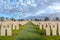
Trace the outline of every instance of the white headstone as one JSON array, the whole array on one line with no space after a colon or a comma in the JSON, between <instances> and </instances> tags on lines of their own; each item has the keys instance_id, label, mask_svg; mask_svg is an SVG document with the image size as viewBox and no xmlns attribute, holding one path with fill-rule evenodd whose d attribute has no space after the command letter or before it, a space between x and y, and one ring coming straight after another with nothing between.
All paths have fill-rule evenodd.
<instances>
[{"instance_id":1,"label":"white headstone","mask_svg":"<svg viewBox=\"0 0 60 40\"><path fill-rule=\"evenodd\" d=\"M60 37L60 24L58 24L58 33Z\"/></svg>"},{"instance_id":2,"label":"white headstone","mask_svg":"<svg viewBox=\"0 0 60 40\"><path fill-rule=\"evenodd\" d=\"M9 27L7 29L7 36L12 36L12 30L10 24Z\"/></svg>"},{"instance_id":3,"label":"white headstone","mask_svg":"<svg viewBox=\"0 0 60 40\"><path fill-rule=\"evenodd\" d=\"M43 25L43 28L46 29L46 25Z\"/></svg>"},{"instance_id":4,"label":"white headstone","mask_svg":"<svg viewBox=\"0 0 60 40\"><path fill-rule=\"evenodd\" d=\"M13 30L15 30L15 25L13 23Z\"/></svg>"},{"instance_id":5,"label":"white headstone","mask_svg":"<svg viewBox=\"0 0 60 40\"><path fill-rule=\"evenodd\" d=\"M5 36L5 27L4 29L2 25L1 30L1 36Z\"/></svg>"},{"instance_id":6,"label":"white headstone","mask_svg":"<svg viewBox=\"0 0 60 40\"><path fill-rule=\"evenodd\" d=\"M53 36L57 35L57 30L55 26L53 26L52 30L52 34Z\"/></svg>"},{"instance_id":7,"label":"white headstone","mask_svg":"<svg viewBox=\"0 0 60 40\"><path fill-rule=\"evenodd\" d=\"M7 36L11 36L12 34L11 24L9 27L6 23L5 25L2 25L1 28L1 36L6 36L6 30L7 32Z\"/></svg>"},{"instance_id":8,"label":"white headstone","mask_svg":"<svg viewBox=\"0 0 60 40\"><path fill-rule=\"evenodd\" d=\"M46 28L46 35L49 36L50 34L50 29L49 24Z\"/></svg>"},{"instance_id":9,"label":"white headstone","mask_svg":"<svg viewBox=\"0 0 60 40\"><path fill-rule=\"evenodd\" d=\"M19 25L16 25L16 29L19 30Z\"/></svg>"},{"instance_id":10,"label":"white headstone","mask_svg":"<svg viewBox=\"0 0 60 40\"><path fill-rule=\"evenodd\" d=\"M42 29L42 25L40 25L39 28Z\"/></svg>"}]
</instances>

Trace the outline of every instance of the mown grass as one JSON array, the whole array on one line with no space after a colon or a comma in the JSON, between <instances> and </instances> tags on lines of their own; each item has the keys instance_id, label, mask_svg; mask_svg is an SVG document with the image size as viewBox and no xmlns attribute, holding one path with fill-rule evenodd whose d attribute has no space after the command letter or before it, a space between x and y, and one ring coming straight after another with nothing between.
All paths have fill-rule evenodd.
<instances>
[{"instance_id":1,"label":"mown grass","mask_svg":"<svg viewBox=\"0 0 60 40\"><path fill-rule=\"evenodd\" d=\"M30 22L25 25L23 30L21 30L21 31L18 36L17 36L15 40L42 40L41 36L39 35L41 34L38 34L36 29L34 27L36 26Z\"/></svg>"}]
</instances>

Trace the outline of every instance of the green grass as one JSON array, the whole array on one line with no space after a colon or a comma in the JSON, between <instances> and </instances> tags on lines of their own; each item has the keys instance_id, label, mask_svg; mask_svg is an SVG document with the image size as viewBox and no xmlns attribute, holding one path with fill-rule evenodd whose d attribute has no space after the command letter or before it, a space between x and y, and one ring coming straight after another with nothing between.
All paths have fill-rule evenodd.
<instances>
[{"instance_id":1,"label":"green grass","mask_svg":"<svg viewBox=\"0 0 60 40\"><path fill-rule=\"evenodd\" d=\"M17 36L15 40L42 40L41 36L40 35L39 33L38 35L36 28L35 30L35 25L30 22L25 25L23 30L21 30L21 31L18 36Z\"/></svg>"},{"instance_id":2,"label":"green grass","mask_svg":"<svg viewBox=\"0 0 60 40\"><path fill-rule=\"evenodd\" d=\"M0 40L60 40L60 36L51 36L53 35L49 36L46 36L45 34L45 30L40 30L38 26L33 24L34 23L29 22L28 23L22 26L20 26L20 30L14 30L12 31L13 35L11 36L0 36Z\"/></svg>"}]
</instances>

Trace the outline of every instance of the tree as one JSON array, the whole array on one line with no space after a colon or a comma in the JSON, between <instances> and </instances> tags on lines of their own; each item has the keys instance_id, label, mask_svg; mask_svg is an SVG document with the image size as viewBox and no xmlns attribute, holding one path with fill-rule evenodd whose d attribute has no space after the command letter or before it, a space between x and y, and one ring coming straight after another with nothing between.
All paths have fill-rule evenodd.
<instances>
[{"instance_id":1,"label":"tree","mask_svg":"<svg viewBox=\"0 0 60 40\"><path fill-rule=\"evenodd\" d=\"M12 21L16 21L13 16L11 19Z\"/></svg>"},{"instance_id":2,"label":"tree","mask_svg":"<svg viewBox=\"0 0 60 40\"><path fill-rule=\"evenodd\" d=\"M26 20L29 21L29 19Z\"/></svg>"},{"instance_id":3,"label":"tree","mask_svg":"<svg viewBox=\"0 0 60 40\"><path fill-rule=\"evenodd\" d=\"M18 19L18 21L21 21L21 19Z\"/></svg>"},{"instance_id":4,"label":"tree","mask_svg":"<svg viewBox=\"0 0 60 40\"><path fill-rule=\"evenodd\" d=\"M4 17L0 17L0 20L3 21L4 21Z\"/></svg>"},{"instance_id":5,"label":"tree","mask_svg":"<svg viewBox=\"0 0 60 40\"><path fill-rule=\"evenodd\" d=\"M35 21L39 21L39 19L35 18Z\"/></svg>"},{"instance_id":6,"label":"tree","mask_svg":"<svg viewBox=\"0 0 60 40\"><path fill-rule=\"evenodd\" d=\"M31 20L32 22L32 19Z\"/></svg>"},{"instance_id":7,"label":"tree","mask_svg":"<svg viewBox=\"0 0 60 40\"><path fill-rule=\"evenodd\" d=\"M40 18L39 21L42 21Z\"/></svg>"},{"instance_id":8,"label":"tree","mask_svg":"<svg viewBox=\"0 0 60 40\"><path fill-rule=\"evenodd\" d=\"M8 20L8 18L5 19Z\"/></svg>"},{"instance_id":9,"label":"tree","mask_svg":"<svg viewBox=\"0 0 60 40\"><path fill-rule=\"evenodd\" d=\"M56 17L55 20L58 21L59 21L59 17Z\"/></svg>"},{"instance_id":10,"label":"tree","mask_svg":"<svg viewBox=\"0 0 60 40\"><path fill-rule=\"evenodd\" d=\"M44 21L46 21L50 20L49 17L45 17Z\"/></svg>"}]
</instances>

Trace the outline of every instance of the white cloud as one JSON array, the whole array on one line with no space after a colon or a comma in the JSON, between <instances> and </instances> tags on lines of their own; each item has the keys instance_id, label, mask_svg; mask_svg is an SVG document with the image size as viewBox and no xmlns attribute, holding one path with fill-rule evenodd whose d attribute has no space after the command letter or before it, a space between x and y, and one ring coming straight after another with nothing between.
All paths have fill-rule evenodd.
<instances>
[{"instance_id":1,"label":"white cloud","mask_svg":"<svg viewBox=\"0 0 60 40\"><path fill-rule=\"evenodd\" d=\"M58 10L59 12L60 8L60 3L53 3L52 5L48 6L49 9L54 10Z\"/></svg>"},{"instance_id":2,"label":"white cloud","mask_svg":"<svg viewBox=\"0 0 60 40\"><path fill-rule=\"evenodd\" d=\"M34 4L31 4L31 6L36 7L38 5Z\"/></svg>"},{"instance_id":3,"label":"white cloud","mask_svg":"<svg viewBox=\"0 0 60 40\"><path fill-rule=\"evenodd\" d=\"M25 18L30 16L33 16L33 14L29 14L31 13L27 14L29 13L26 14L22 16L25 16L21 18Z\"/></svg>"},{"instance_id":4,"label":"white cloud","mask_svg":"<svg viewBox=\"0 0 60 40\"><path fill-rule=\"evenodd\" d=\"M60 12L60 3L52 3L52 5L50 5L44 9L42 10L37 11L34 15L34 16L38 16L43 14L44 13L48 14Z\"/></svg>"},{"instance_id":5,"label":"white cloud","mask_svg":"<svg viewBox=\"0 0 60 40\"><path fill-rule=\"evenodd\" d=\"M40 11L40 10L36 12L33 16L37 16L42 14L46 12L44 10Z\"/></svg>"},{"instance_id":6,"label":"white cloud","mask_svg":"<svg viewBox=\"0 0 60 40\"><path fill-rule=\"evenodd\" d=\"M26 2L29 6L31 3L31 1Z\"/></svg>"},{"instance_id":7,"label":"white cloud","mask_svg":"<svg viewBox=\"0 0 60 40\"><path fill-rule=\"evenodd\" d=\"M23 0L19 0L19 2L23 2Z\"/></svg>"},{"instance_id":8,"label":"white cloud","mask_svg":"<svg viewBox=\"0 0 60 40\"><path fill-rule=\"evenodd\" d=\"M31 0L32 3L35 3L35 0Z\"/></svg>"}]
</instances>

